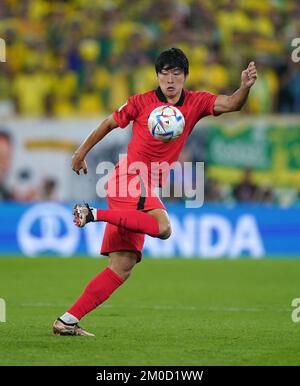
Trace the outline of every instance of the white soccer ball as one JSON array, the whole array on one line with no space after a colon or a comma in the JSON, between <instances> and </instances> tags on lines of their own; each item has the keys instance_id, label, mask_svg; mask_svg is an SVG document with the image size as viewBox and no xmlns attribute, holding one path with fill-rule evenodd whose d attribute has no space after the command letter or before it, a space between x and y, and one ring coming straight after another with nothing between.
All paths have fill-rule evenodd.
<instances>
[{"instance_id":1,"label":"white soccer ball","mask_svg":"<svg viewBox=\"0 0 300 386\"><path fill-rule=\"evenodd\" d=\"M173 106L167 105L163 105L154 109L151 113L148 119L148 127L151 134L157 139L164 142L169 142L177 139L182 133L184 128L185 122L184 117L180 110Z\"/></svg>"}]
</instances>

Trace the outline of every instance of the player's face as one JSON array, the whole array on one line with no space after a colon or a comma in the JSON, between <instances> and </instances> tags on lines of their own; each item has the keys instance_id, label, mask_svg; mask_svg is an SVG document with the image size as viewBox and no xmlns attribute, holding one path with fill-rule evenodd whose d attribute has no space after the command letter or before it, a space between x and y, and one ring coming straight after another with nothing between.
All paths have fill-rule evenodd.
<instances>
[{"instance_id":1,"label":"player's face","mask_svg":"<svg viewBox=\"0 0 300 386\"><path fill-rule=\"evenodd\" d=\"M163 93L166 97L168 99L173 99L177 97L179 98L184 85L184 84L186 77L183 70L179 68L175 68L171 69L163 69L158 73L158 77L159 85Z\"/></svg>"}]
</instances>

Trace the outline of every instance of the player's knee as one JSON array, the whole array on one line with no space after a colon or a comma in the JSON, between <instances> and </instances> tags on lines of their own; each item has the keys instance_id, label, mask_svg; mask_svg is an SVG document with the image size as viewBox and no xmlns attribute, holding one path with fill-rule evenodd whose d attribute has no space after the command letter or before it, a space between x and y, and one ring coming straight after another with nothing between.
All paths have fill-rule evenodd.
<instances>
[{"instance_id":1,"label":"player's knee","mask_svg":"<svg viewBox=\"0 0 300 386\"><path fill-rule=\"evenodd\" d=\"M122 272L121 276L124 281L126 281L129 277L131 275L132 269L131 270L125 271Z\"/></svg>"},{"instance_id":2,"label":"player's knee","mask_svg":"<svg viewBox=\"0 0 300 386\"><path fill-rule=\"evenodd\" d=\"M131 273L136 263L136 256L134 253L130 252L115 252L111 254L110 255L109 268L111 269L120 276L123 280L127 280Z\"/></svg>"},{"instance_id":3,"label":"player's knee","mask_svg":"<svg viewBox=\"0 0 300 386\"><path fill-rule=\"evenodd\" d=\"M131 274L133 267L134 266L127 266L123 267L120 267L120 275L123 280L127 280Z\"/></svg>"},{"instance_id":4,"label":"player's knee","mask_svg":"<svg viewBox=\"0 0 300 386\"><path fill-rule=\"evenodd\" d=\"M159 238L162 239L168 239L171 235L172 231L170 223L163 223L165 224L160 224L159 229Z\"/></svg>"},{"instance_id":5,"label":"player's knee","mask_svg":"<svg viewBox=\"0 0 300 386\"><path fill-rule=\"evenodd\" d=\"M128 279L131 274L133 267L118 267L110 266L111 269L124 280L124 281Z\"/></svg>"}]
</instances>

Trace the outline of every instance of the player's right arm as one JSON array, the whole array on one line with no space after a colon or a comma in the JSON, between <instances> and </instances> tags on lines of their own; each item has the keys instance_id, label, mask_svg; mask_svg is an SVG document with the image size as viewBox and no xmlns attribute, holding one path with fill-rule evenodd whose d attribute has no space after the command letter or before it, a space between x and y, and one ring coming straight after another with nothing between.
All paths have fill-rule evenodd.
<instances>
[{"instance_id":1,"label":"player's right arm","mask_svg":"<svg viewBox=\"0 0 300 386\"><path fill-rule=\"evenodd\" d=\"M112 113L111 115L104 119L89 135L74 153L72 157L72 169L79 175L81 170L83 170L84 174L87 174L87 164L85 158L89 151L99 142L111 131L115 128L119 126L115 120Z\"/></svg>"}]
</instances>

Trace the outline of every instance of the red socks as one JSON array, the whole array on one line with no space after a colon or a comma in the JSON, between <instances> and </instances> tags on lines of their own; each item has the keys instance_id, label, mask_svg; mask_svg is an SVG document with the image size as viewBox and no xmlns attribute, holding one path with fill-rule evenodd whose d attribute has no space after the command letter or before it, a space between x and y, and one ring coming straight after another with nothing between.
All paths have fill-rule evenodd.
<instances>
[{"instance_id":1,"label":"red socks","mask_svg":"<svg viewBox=\"0 0 300 386\"><path fill-rule=\"evenodd\" d=\"M141 233L149 235L153 237L159 237L159 227L158 220L154 217L148 214L141 211L131 209L125 210L107 210L97 209L97 221L104 221L109 223L126 229L137 233Z\"/></svg>"},{"instance_id":2,"label":"red socks","mask_svg":"<svg viewBox=\"0 0 300 386\"><path fill-rule=\"evenodd\" d=\"M94 309L99 305L109 298L112 293L121 285L125 282L122 278L109 268L107 268L99 274L93 279L90 282L85 289L83 293L71 308L67 311L78 319L80 320L86 314Z\"/></svg>"},{"instance_id":3,"label":"red socks","mask_svg":"<svg viewBox=\"0 0 300 386\"><path fill-rule=\"evenodd\" d=\"M82 294L71 308L66 311L80 320L85 315L107 300L110 296L118 287L125 282L122 278L109 268L108 267L89 282ZM104 221L131 231L139 233L147 234L153 237L158 237L159 233L159 227L158 220L149 214L136 210L107 210L97 209L97 221Z\"/></svg>"}]
</instances>

